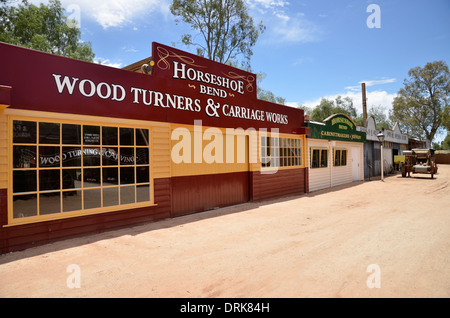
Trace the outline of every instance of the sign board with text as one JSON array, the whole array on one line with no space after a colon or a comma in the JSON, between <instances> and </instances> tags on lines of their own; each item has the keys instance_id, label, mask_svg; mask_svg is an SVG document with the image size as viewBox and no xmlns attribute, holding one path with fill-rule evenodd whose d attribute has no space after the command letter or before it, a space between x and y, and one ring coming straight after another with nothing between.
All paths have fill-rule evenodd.
<instances>
[{"instance_id":1,"label":"sign board with text","mask_svg":"<svg viewBox=\"0 0 450 318\"><path fill-rule=\"evenodd\" d=\"M230 66L219 63L158 43L153 43L152 53L154 62L153 75L147 75L67 58L18 47L0 42L0 85L11 87L10 108L40 111L69 113L96 116L188 124L194 124L194 120L202 120L203 126L251 128L276 128L282 133L306 134L308 130L304 125L304 114L302 110L257 99L257 90L256 75Z\"/></svg>"},{"instance_id":2,"label":"sign board with text","mask_svg":"<svg viewBox=\"0 0 450 318\"><path fill-rule=\"evenodd\" d=\"M366 134L363 132L357 131L355 122L351 118L344 114L335 114L325 119L323 123L311 122L306 123L307 127L311 128L311 133L309 138L322 139L342 141L361 142L366 142Z\"/></svg>"}]
</instances>

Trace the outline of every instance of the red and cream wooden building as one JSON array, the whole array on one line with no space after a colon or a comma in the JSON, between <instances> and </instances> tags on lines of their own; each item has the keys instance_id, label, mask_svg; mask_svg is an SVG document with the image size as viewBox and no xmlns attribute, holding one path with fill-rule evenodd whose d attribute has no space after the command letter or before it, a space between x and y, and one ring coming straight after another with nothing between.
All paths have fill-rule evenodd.
<instances>
[{"instance_id":1,"label":"red and cream wooden building","mask_svg":"<svg viewBox=\"0 0 450 318\"><path fill-rule=\"evenodd\" d=\"M4 253L74 235L169 218L245 202L308 192L306 135L310 130L304 126L304 114L302 110L258 100L256 96L256 75L153 42L152 55L140 73L71 59L0 43L0 252Z\"/></svg>"}]
</instances>

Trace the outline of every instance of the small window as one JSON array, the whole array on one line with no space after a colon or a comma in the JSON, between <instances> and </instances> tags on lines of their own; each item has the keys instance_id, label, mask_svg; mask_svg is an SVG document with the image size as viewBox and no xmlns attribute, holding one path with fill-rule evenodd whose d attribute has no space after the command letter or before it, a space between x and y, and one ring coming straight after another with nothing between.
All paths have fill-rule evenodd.
<instances>
[{"instance_id":1,"label":"small window","mask_svg":"<svg viewBox=\"0 0 450 318\"><path fill-rule=\"evenodd\" d=\"M334 154L334 166L346 166L347 164L347 150L343 149L335 149Z\"/></svg>"},{"instance_id":2,"label":"small window","mask_svg":"<svg viewBox=\"0 0 450 318\"><path fill-rule=\"evenodd\" d=\"M300 166L302 165L301 150L301 140L297 139L289 138L261 137L261 163L262 167L285 167Z\"/></svg>"},{"instance_id":3,"label":"small window","mask_svg":"<svg viewBox=\"0 0 450 318\"><path fill-rule=\"evenodd\" d=\"M311 168L326 168L328 165L328 150L326 149L311 149Z\"/></svg>"}]
</instances>

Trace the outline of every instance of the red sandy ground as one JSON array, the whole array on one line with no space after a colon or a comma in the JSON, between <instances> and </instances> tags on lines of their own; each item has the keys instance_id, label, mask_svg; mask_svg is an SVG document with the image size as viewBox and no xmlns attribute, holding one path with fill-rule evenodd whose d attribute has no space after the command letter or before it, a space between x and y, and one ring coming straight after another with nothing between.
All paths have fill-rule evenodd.
<instances>
[{"instance_id":1,"label":"red sandy ground","mask_svg":"<svg viewBox=\"0 0 450 318\"><path fill-rule=\"evenodd\" d=\"M400 174L381 180L361 182L279 200L245 204L192 215L63 241L0 256L0 297L256 297L450 297L450 165L440 165L434 180L428 175L415 175L411 178L401 178ZM71 264L79 265L80 288L68 288L67 281L73 273L66 271ZM369 288L370 282L380 282L380 288ZM372 271L372 264L378 265L379 271Z\"/></svg>"}]
</instances>

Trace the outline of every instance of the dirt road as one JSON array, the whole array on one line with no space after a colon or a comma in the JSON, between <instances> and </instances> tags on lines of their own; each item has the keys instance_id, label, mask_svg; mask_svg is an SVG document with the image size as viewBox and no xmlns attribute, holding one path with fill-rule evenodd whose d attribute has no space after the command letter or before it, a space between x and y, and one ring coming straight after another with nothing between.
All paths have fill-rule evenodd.
<instances>
[{"instance_id":1,"label":"dirt road","mask_svg":"<svg viewBox=\"0 0 450 318\"><path fill-rule=\"evenodd\" d=\"M399 175L387 177L384 182L379 180L353 183L349 185L269 202L245 204L178 218L64 241L0 256L0 297L238 297L450 297L450 165L439 165L439 173L433 180L427 175L417 175L413 178L403 178Z\"/></svg>"}]
</instances>

